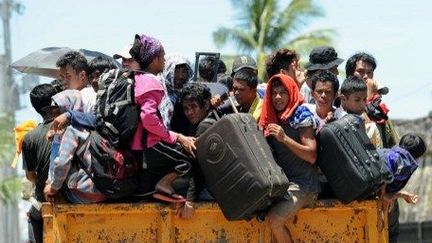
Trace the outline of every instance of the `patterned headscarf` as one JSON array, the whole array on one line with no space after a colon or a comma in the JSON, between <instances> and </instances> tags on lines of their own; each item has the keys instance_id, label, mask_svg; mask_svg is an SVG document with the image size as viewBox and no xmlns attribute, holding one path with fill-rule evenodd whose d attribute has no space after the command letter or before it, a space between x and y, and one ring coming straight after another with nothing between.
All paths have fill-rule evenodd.
<instances>
[{"instance_id":1,"label":"patterned headscarf","mask_svg":"<svg viewBox=\"0 0 432 243\"><path fill-rule=\"evenodd\" d=\"M69 110L82 111L83 111L83 106L82 97L80 91L70 89L72 90L66 90L59 93L53 96L52 99L53 103L58 106L61 112L65 112Z\"/></svg>"},{"instance_id":2,"label":"patterned headscarf","mask_svg":"<svg viewBox=\"0 0 432 243\"><path fill-rule=\"evenodd\" d=\"M145 35L144 34L140 35L136 34L135 37L134 43L130 51L131 56L138 62L141 64L139 65L145 66L149 64L154 59L159 56L160 53L162 49L162 45L160 41L155 38Z\"/></svg>"},{"instance_id":3,"label":"patterned headscarf","mask_svg":"<svg viewBox=\"0 0 432 243\"><path fill-rule=\"evenodd\" d=\"M295 81L290 77L286 75L282 74L278 74L271 77L267 84L267 85L263 102L262 110L259 122L259 125L264 128L271 123L278 123L280 122L285 123L293 114L297 107L303 103L304 99L302 95L300 94L299 89ZM274 108L272 101L271 93L273 85L274 80L278 80L276 79L280 80L283 86L287 91L289 95L289 100L287 106L284 111L278 114Z\"/></svg>"},{"instance_id":4,"label":"patterned headscarf","mask_svg":"<svg viewBox=\"0 0 432 243\"><path fill-rule=\"evenodd\" d=\"M187 58L186 56L179 54L169 54L171 55L167 55L163 72L163 78L166 85L169 91L180 91L175 88L174 82L175 74L175 70L176 66L184 64L186 64L188 71L188 77L186 83L192 79L193 75L193 71L190 62Z\"/></svg>"}]
</instances>

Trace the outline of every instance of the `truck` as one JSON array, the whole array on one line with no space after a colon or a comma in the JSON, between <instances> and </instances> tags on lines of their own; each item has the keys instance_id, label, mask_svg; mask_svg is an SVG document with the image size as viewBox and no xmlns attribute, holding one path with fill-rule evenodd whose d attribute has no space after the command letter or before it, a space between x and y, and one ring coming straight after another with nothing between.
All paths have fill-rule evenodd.
<instances>
[{"instance_id":1,"label":"truck","mask_svg":"<svg viewBox=\"0 0 432 243\"><path fill-rule=\"evenodd\" d=\"M183 219L176 216L176 210L174 204L168 204L149 202L140 203L112 203L79 205L60 203L44 203L42 207L42 215L44 224L43 231L44 242L72 242L76 243L87 242L124 242L191 243L212 242L216 243L239 242L247 242L268 243L272 242L271 231L267 220L261 221L254 219L247 221L227 221L216 203L206 202L197 204L195 213L192 219ZM387 215L380 200L369 200L345 204L333 199L319 200L314 207L301 209L292 220L286 223L295 242L353 242L388 243L388 230Z\"/></svg>"}]
</instances>

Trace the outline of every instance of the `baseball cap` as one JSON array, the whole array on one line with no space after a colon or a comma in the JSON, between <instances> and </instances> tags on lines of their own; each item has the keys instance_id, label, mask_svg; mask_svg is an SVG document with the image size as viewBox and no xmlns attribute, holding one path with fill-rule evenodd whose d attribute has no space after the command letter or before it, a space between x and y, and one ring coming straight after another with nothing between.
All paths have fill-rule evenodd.
<instances>
[{"instance_id":1,"label":"baseball cap","mask_svg":"<svg viewBox=\"0 0 432 243\"><path fill-rule=\"evenodd\" d=\"M123 47L123 48L113 55L113 58L116 59L123 58L128 59L132 58L132 57L129 52L133 45L131 44L128 45Z\"/></svg>"},{"instance_id":2,"label":"baseball cap","mask_svg":"<svg viewBox=\"0 0 432 243\"><path fill-rule=\"evenodd\" d=\"M233 63L232 70L232 74L233 74L241 69L245 68L249 68L255 70L257 70L257 66L256 62L252 57L248 56L237 56L234 61Z\"/></svg>"}]
</instances>

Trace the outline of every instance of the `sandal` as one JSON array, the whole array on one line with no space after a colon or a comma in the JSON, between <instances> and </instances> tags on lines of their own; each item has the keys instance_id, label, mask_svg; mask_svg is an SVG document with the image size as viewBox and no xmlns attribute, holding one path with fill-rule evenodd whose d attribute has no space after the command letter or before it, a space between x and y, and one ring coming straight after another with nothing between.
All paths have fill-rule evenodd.
<instances>
[{"instance_id":1,"label":"sandal","mask_svg":"<svg viewBox=\"0 0 432 243\"><path fill-rule=\"evenodd\" d=\"M186 199L180 195L173 192L170 194L159 191L158 191L153 194L153 198L163 201L173 203L181 203L186 202Z\"/></svg>"}]
</instances>

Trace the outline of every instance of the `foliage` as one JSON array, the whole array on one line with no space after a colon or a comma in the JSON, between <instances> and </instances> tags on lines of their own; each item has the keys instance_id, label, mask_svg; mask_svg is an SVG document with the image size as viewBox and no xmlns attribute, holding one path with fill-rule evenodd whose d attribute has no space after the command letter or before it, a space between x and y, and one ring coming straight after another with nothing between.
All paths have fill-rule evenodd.
<instances>
[{"instance_id":1,"label":"foliage","mask_svg":"<svg viewBox=\"0 0 432 243\"><path fill-rule=\"evenodd\" d=\"M18 196L18 192L20 192L21 188L21 181L19 177L7 177L9 178L2 179L0 182L0 202L4 204L10 204L16 202L17 202Z\"/></svg>"},{"instance_id":2,"label":"foliage","mask_svg":"<svg viewBox=\"0 0 432 243\"><path fill-rule=\"evenodd\" d=\"M0 116L0 165L0 203L11 203L16 201L18 193L20 190L20 179L14 176L14 169L10 168L11 163L15 152L14 135L13 130L14 116L10 114L1 113Z\"/></svg>"},{"instance_id":3,"label":"foliage","mask_svg":"<svg viewBox=\"0 0 432 243\"><path fill-rule=\"evenodd\" d=\"M309 53L313 47L321 45L329 45L335 32L331 29L321 29L315 30L305 33L302 31L313 19L324 16L323 10L311 0L292 0L288 5L281 8L278 0L243 0L239 1L235 0L231 0L233 6L236 11L237 22L234 28L221 27L213 33L213 38L216 45L220 47L230 42L235 43L241 52L254 53L256 56L260 78L263 78L265 58L266 54L283 47L293 49L302 55Z\"/></svg>"}]
</instances>

